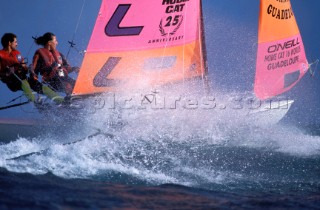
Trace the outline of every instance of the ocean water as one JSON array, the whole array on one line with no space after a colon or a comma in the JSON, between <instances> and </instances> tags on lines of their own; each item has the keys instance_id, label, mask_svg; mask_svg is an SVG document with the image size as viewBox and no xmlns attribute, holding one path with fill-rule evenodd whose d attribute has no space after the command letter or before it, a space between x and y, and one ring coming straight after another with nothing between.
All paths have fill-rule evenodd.
<instances>
[{"instance_id":1,"label":"ocean water","mask_svg":"<svg viewBox=\"0 0 320 210\"><path fill-rule=\"evenodd\" d=\"M320 126L298 127L281 121L276 124L262 124L254 117L254 121L245 113L249 110L226 106L222 106L218 103L210 107L204 102L195 106L194 99L168 100L164 102L158 96L158 102L154 104L156 98L148 98L147 102L135 106L134 100L121 96L118 104L106 103L108 95L101 106L101 99L95 100L94 107L84 111L75 118L69 117L53 119L58 126L51 131L44 130L42 135L34 137L20 137L8 143L1 143L0 148L0 209L320 209Z\"/></svg>"}]
</instances>

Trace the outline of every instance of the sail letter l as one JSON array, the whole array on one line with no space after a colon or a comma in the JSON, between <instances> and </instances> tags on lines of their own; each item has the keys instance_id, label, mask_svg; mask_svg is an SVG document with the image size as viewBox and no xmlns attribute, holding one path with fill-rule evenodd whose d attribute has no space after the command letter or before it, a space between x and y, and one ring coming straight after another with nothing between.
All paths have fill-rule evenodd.
<instances>
[{"instance_id":1,"label":"sail letter l","mask_svg":"<svg viewBox=\"0 0 320 210\"><path fill-rule=\"evenodd\" d=\"M122 20L125 16L129 9L131 5L132 4L120 4L115 11L111 18L107 24L105 28L105 31L106 35L111 36L129 36L138 35L142 32L143 26L121 27L119 26Z\"/></svg>"}]
</instances>

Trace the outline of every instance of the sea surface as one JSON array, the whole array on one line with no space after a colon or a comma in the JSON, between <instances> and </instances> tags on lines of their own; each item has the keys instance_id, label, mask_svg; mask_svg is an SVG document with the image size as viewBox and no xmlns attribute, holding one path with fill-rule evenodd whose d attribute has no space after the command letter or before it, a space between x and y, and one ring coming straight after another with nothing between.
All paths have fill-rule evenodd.
<instances>
[{"instance_id":1,"label":"sea surface","mask_svg":"<svg viewBox=\"0 0 320 210\"><path fill-rule=\"evenodd\" d=\"M248 121L247 116L236 114L245 110L229 110L225 107L213 110L182 106L182 111L171 107L141 107L135 109L126 105L119 109L108 107L109 111L95 110L86 110L86 117L80 121L72 118L65 118L56 123L56 128L43 131L42 135L31 137L21 137L0 144L0 209L300 209L320 209L320 125L298 126L281 121L277 124L267 125ZM71 120L75 125L71 126Z\"/></svg>"}]
</instances>

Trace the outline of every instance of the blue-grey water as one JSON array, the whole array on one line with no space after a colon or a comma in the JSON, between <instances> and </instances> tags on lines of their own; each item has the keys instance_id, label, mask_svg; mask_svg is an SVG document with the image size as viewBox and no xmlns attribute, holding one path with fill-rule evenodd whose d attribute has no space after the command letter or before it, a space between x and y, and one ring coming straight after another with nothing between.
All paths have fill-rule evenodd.
<instances>
[{"instance_id":1,"label":"blue-grey water","mask_svg":"<svg viewBox=\"0 0 320 210\"><path fill-rule=\"evenodd\" d=\"M136 109L126 107L119 110L108 107L108 113L103 110L86 110L85 115L81 122L71 125L72 118L61 120L61 116L57 120L58 126L52 130L43 130L42 135L32 137L19 137L9 142L0 144L0 209L320 209L320 125L299 126L291 125L284 121L271 125L266 125L251 121L240 115L246 110L210 109L189 109L182 105L179 109L149 107Z\"/></svg>"}]
</instances>

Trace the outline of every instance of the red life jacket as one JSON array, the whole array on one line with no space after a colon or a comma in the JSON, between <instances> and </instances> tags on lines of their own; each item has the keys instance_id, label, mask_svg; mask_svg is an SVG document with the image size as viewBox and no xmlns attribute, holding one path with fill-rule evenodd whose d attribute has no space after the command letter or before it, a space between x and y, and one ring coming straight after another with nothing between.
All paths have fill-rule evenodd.
<instances>
[{"instance_id":1,"label":"red life jacket","mask_svg":"<svg viewBox=\"0 0 320 210\"><path fill-rule=\"evenodd\" d=\"M10 52L12 53L8 53L8 51L4 50L0 50L1 64L1 68L2 70L6 68L7 67L11 67L15 65L16 64L21 64L23 62L23 58L18 50L14 50Z\"/></svg>"},{"instance_id":2,"label":"red life jacket","mask_svg":"<svg viewBox=\"0 0 320 210\"><path fill-rule=\"evenodd\" d=\"M21 54L18 50L14 50L9 53L5 50L0 50L0 57L1 63L0 61L1 69L2 73L6 73L5 72L8 67L14 67L14 71L16 75L18 75L22 80L26 75L27 71L28 70L21 65L22 64L24 59L21 55ZM7 78L2 78L3 81L7 80L5 79Z\"/></svg>"},{"instance_id":3,"label":"red life jacket","mask_svg":"<svg viewBox=\"0 0 320 210\"><path fill-rule=\"evenodd\" d=\"M57 71L56 73L57 68L54 68L54 63L59 64L64 72L64 73L66 76L68 72L63 65L63 61L62 57L58 51L56 50L51 50L51 51L45 48L41 48L37 50L37 52L43 60L44 62L44 66L41 67L44 68L48 68L53 67L51 72L47 72L40 69L40 73L43 77L44 80L49 80L55 77L56 77L57 73Z\"/></svg>"}]
</instances>

